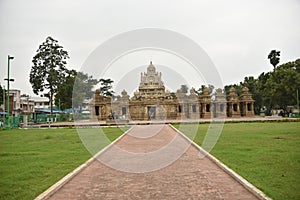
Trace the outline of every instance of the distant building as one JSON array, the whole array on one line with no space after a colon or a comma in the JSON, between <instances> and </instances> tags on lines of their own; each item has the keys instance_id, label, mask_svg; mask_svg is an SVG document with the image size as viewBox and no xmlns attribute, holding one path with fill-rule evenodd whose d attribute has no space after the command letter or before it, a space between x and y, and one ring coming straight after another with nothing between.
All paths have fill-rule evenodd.
<instances>
[{"instance_id":1,"label":"distant building","mask_svg":"<svg viewBox=\"0 0 300 200\"><path fill-rule=\"evenodd\" d=\"M30 97L21 97L20 100L20 109L21 109L23 114L31 114L35 112L35 104L34 100Z\"/></svg>"},{"instance_id":2,"label":"distant building","mask_svg":"<svg viewBox=\"0 0 300 200\"><path fill-rule=\"evenodd\" d=\"M91 102L93 101L92 97L91 99L85 99L82 104L82 111L89 111L90 109Z\"/></svg>"},{"instance_id":3,"label":"distant building","mask_svg":"<svg viewBox=\"0 0 300 200\"><path fill-rule=\"evenodd\" d=\"M242 94L238 96L234 87L230 88L230 93L226 99L222 89L217 89L214 100L210 96L208 88L205 88L200 95L196 93L195 89L191 89L189 94L184 93L180 90L177 90L176 93L172 93L166 90L162 79L162 75L160 72L156 72L155 66L150 61L150 64L147 68L147 72L141 74L141 81L138 89L131 98L125 90L113 100L111 97L101 96L100 89L96 90L95 96L92 105L92 114L96 116L100 120L116 119L137 120L157 120L188 119L193 119L217 117L231 117L254 116L254 102L248 88L243 88Z\"/></svg>"},{"instance_id":4,"label":"distant building","mask_svg":"<svg viewBox=\"0 0 300 200\"><path fill-rule=\"evenodd\" d=\"M37 108L44 109L49 107L49 99L45 97L29 97L23 96L21 95L21 91L17 89L11 89L10 92L10 115L14 116L18 116L21 114L30 114L35 113L35 108ZM5 105L5 111L7 111L7 96L5 96Z\"/></svg>"},{"instance_id":5,"label":"distant building","mask_svg":"<svg viewBox=\"0 0 300 200\"><path fill-rule=\"evenodd\" d=\"M50 103L49 98L45 97L31 97L23 96L21 95L21 91L17 89L10 89L10 115L16 117L22 114L32 114L37 112L35 111L38 111L37 113L41 113L40 111L47 110L49 110L50 106ZM2 105L0 110L3 116L7 111L7 97L5 94L5 105L6 106Z\"/></svg>"},{"instance_id":6,"label":"distant building","mask_svg":"<svg viewBox=\"0 0 300 200\"><path fill-rule=\"evenodd\" d=\"M10 111L11 115L15 116L19 116L21 114L22 110L20 106L21 102L20 100L21 92L20 90L16 89L11 89L10 92L10 100L11 100L10 104L11 106Z\"/></svg>"},{"instance_id":7,"label":"distant building","mask_svg":"<svg viewBox=\"0 0 300 200\"><path fill-rule=\"evenodd\" d=\"M50 107L50 102L49 98L45 97L31 97L31 98L34 102L34 108L37 109L49 109Z\"/></svg>"}]
</instances>

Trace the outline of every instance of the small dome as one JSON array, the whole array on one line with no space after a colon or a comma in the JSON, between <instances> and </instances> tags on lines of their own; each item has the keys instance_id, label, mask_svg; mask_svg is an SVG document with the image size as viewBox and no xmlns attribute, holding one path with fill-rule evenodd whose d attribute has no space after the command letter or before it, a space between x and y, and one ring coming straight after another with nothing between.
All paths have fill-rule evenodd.
<instances>
[{"instance_id":1,"label":"small dome","mask_svg":"<svg viewBox=\"0 0 300 200\"><path fill-rule=\"evenodd\" d=\"M101 90L102 89L96 89L95 93L98 95L100 94Z\"/></svg>"},{"instance_id":2,"label":"small dome","mask_svg":"<svg viewBox=\"0 0 300 200\"><path fill-rule=\"evenodd\" d=\"M209 90L206 86L203 90L203 94L206 95L210 94L209 93Z\"/></svg>"},{"instance_id":3,"label":"small dome","mask_svg":"<svg viewBox=\"0 0 300 200\"><path fill-rule=\"evenodd\" d=\"M243 87L242 91L244 92L242 93L248 93L249 89L247 87Z\"/></svg>"},{"instance_id":4,"label":"small dome","mask_svg":"<svg viewBox=\"0 0 300 200\"><path fill-rule=\"evenodd\" d=\"M152 73L150 72L155 73L156 70L154 64L153 66L152 61L150 61L150 64L147 69L148 74L149 72Z\"/></svg>"},{"instance_id":5,"label":"small dome","mask_svg":"<svg viewBox=\"0 0 300 200\"><path fill-rule=\"evenodd\" d=\"M217 88L219 89L216 89L216 93L218 94L222 94L223 90L221 88Z\"/></svg>"},{"instance_id":6,"label":"small dome","mask_svg":"<svg viewBox=\"0 0 300 200\"><path fill-rule=\"evenodd\" d=\"M121 92L122 96L123 96L127 95L127 91L125 89Z\"/></svg>"},{"instance_id":7,"label":"small dome","mask_svg":"<svg viewBox=\"0 0 300 200\"><path fill-rule=\"evenodd\" d=\"M237 90L233 87L230 88L230 93L235 93L236 91Z\"/></svg>"},{"instance_id":8,"label":"small dome","mask_svg":"<svg viewBox=\"0 0 300 200\"><path fill-rule=\"evenodd\" d=\"M190 94L195 94L196 93L195 88L192 87L190 90Z\"/></svg>"}]
</instances>

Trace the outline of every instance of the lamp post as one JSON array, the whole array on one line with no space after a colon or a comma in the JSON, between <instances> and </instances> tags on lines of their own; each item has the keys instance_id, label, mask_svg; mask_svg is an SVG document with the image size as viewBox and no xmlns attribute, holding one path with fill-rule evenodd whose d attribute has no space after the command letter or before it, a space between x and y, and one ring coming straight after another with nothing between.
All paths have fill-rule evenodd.
<instances>
[{"instance_id":1,"label":"lamp post","mask_svg":"<svg viewBox=\"0 0 300 200\"><path fill-rule=\"evenodd\" d=\"M14 59L14 57L10 56L9 54L8 57L8 77L5 79L3 79L7 81L7 117L6 130L10 130L11 129L10 122L10 90L9 83L10 81L14 81L14 79L11 79L9 78L10 74L10 60Z\"/></svg>"}]
</instances>

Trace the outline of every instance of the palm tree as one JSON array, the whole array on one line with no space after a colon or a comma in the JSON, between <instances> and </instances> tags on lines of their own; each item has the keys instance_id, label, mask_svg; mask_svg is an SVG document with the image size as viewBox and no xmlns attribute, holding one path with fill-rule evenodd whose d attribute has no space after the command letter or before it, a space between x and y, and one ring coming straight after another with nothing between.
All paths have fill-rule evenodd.
<instances>
[{"instance_id":1,"label":"palm tree","mask_svg":"<svg viewBox=\"0 0 300 200\"><path fill-rule=\"evenodd\" d=\"M268 58L269 59L271 64L273 65L274 69L274 71L277 64L278 64L280 60L279 55L280 57L280 51L273 50L269 53Z\"/></svg>"}]
</instances>

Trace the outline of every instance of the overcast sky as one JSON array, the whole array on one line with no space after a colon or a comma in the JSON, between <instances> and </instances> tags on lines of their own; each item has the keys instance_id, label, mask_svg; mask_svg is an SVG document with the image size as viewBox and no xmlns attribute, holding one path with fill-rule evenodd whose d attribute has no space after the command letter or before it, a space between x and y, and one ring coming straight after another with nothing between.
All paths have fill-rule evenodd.
<instances>
[{"instance_id":1,"label":"overcast sky","mask_svg":"<svg viewBox=\"0 0 300 200\"><path fill-rule=\"evenodd\" d=\"M265 71L271 71L272 67L267 59L267 55L273 49L281 50L281 63L294 60L300 57L300 0L269 0L265 1L259 0L246 1L220 0L171 1L163 0L159 1L133 0L103 0L97 1L75 0L0 0L0 80L2 87L4 83L3 79L7 76L7 54L16 57L11 63L11 75L16 81L11 84L11 88L21 89L22 93L33 94L29 80L29 75L32 64L31 60L39 46L49 36L55 38L69 52L70 58L67 67L79 70L91 52L105 41L118 34L135 29L153 27L175 31L188 37L200 45L212 60L220 74L224 84L239 83L246 76L256 76ZM145 60L145 66L150 61ZM138 80L140 75L136 74Z\"/></svg>"}]
</instances>

